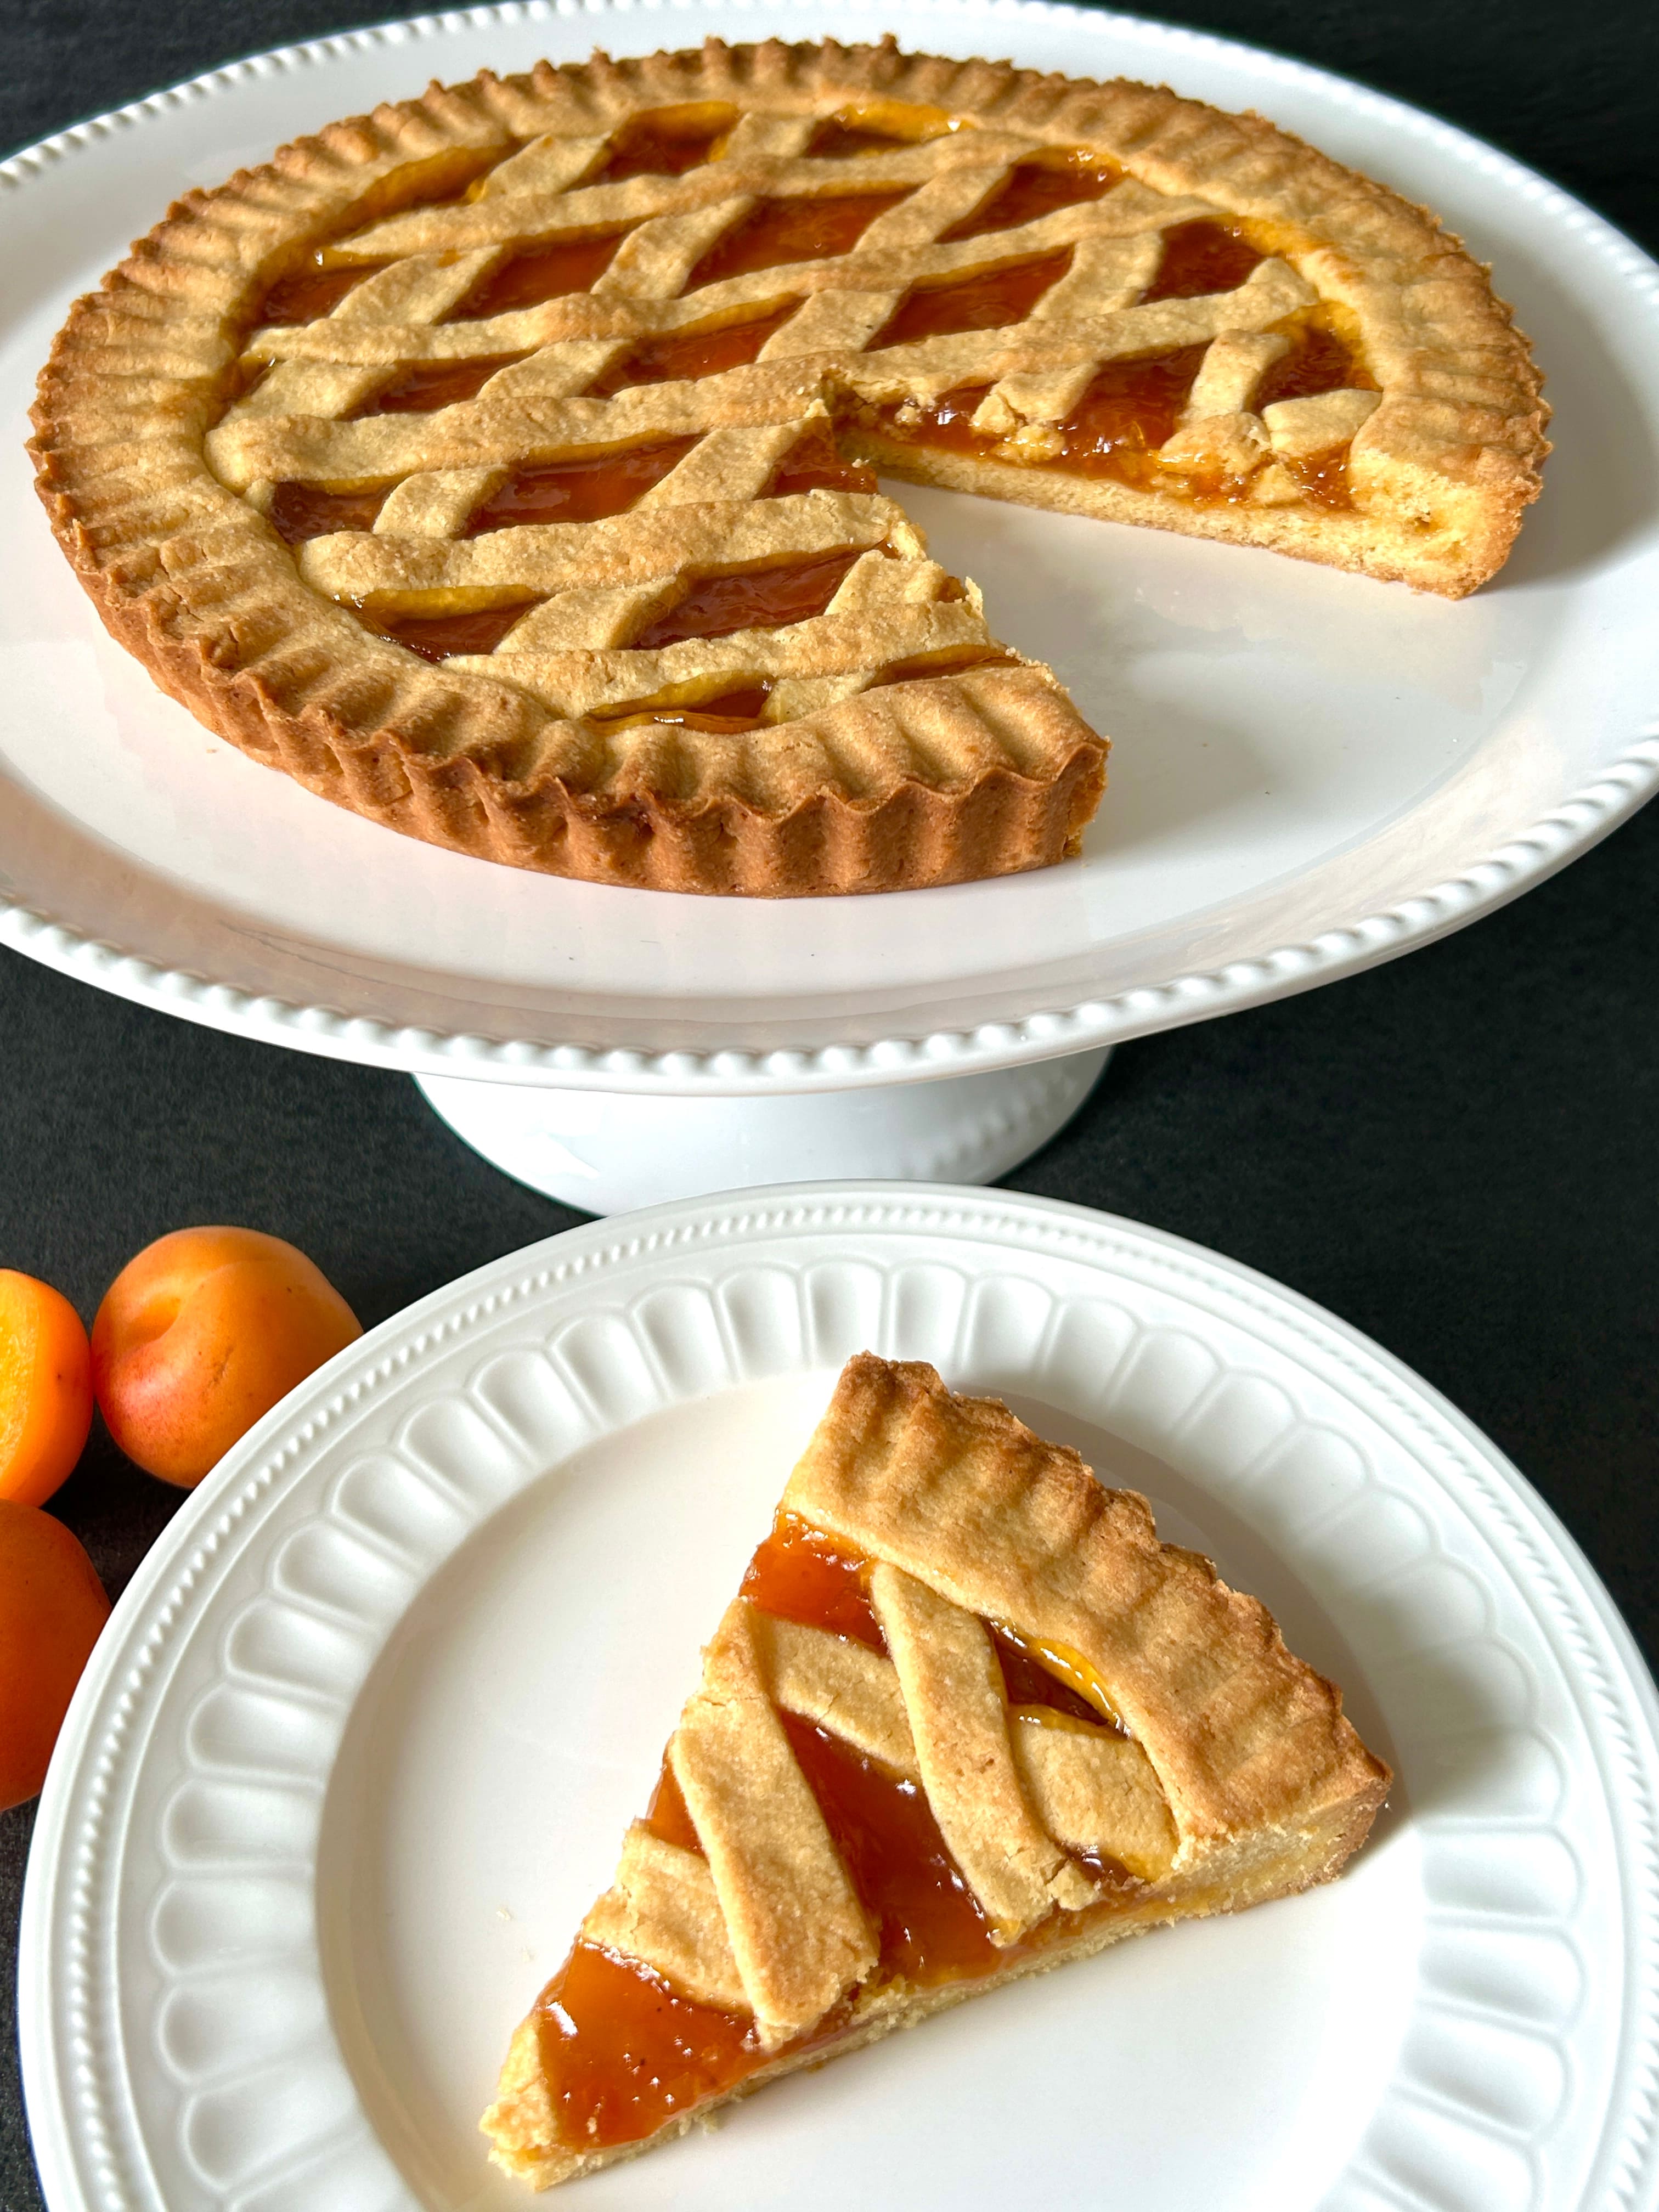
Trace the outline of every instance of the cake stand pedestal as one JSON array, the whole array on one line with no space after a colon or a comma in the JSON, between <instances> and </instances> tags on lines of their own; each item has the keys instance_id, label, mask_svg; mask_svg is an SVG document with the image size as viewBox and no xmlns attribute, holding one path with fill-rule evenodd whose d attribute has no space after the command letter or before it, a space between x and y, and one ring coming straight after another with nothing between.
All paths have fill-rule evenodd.
<instances>
[{"instance_id":1,"label":"cake stand pedestal","mask_svg":"<svg viewBox=\"0 0 1659 2212\"><path fill-rule=\"evenodd\" d=\"M503 1172L548 1196L588 1212L612 1213L720 1190L805 1180L878 1179L981 1184L991 1182L1042 1146L1079 1111L1106 1066L1109 1047L989 1072L844 1091L709 1097L559 1089L421 1073L414 1079L432 1109L465 1143Z\"/></svg>"}]
</instances>

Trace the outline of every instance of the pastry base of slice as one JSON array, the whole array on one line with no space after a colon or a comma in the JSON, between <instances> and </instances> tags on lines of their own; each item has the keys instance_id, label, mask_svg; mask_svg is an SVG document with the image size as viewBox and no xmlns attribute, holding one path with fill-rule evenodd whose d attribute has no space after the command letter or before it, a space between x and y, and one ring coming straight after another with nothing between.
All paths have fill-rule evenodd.
<instances>
[{"instance_id":1,"label":"pastry base of slice","mask_svg":"<svg viewBox=\"0 0 1659 2212\"><path fill-rule=\"evenodd\" d=\"M515 2032L493 2102L480 2124L491 2139L490 2157L503 2171L539 2190L629 2160L716 2119L718 2114L770 2081L862 2049L898 2029L908 2028L992 1989L1093 1956L1121 1941L1188 1919L1249 1909L1334 1880L1367 1835L1388 1785L1386 1776L1371 1798L1352 1801L1285 1842L1283 1852L1238 1877L1234 1887L1218 1886L1212 1865L1204 1887L1123 1901L1035 1955L1022 1957L992 1976L918 1990L893 1983L856 1998L844 2031L831 2040L787 2053L640 2141L586 2152L555 2146L556 2124L533 2014Z\"/></svg>"}]
</instances>

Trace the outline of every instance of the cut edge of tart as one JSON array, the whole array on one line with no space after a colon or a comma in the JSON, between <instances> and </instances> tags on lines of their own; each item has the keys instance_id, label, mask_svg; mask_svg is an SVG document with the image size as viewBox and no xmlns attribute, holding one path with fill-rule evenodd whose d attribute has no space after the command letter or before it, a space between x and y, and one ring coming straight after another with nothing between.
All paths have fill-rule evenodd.
<instances>
[{"instance_id":1,"label":"cut edge of tart","mask_svg":"<svg viewBox=\"0 0 1659 2212\"><path fill-rule=\"evenodd\" d=\"M331 126L215 191L191 192L68 319L41 378L32 451L52 526L111 633L209 727L319 793L391 827L466 853L599 882L774 896L917 887L1018 872L1073 854L1103 788L1105 750L1050 670L997 642L973 587L945 574L868 467L922 483L1260 546L1459 596L1502 564L1547 452L1536 370L1485 273L1431 216L1263 123L1157 91L858 46L705 47L477 79Z\"/></svg>"},{"instance_id":2,"label":"cut edge of tart","mask_svg":"<svg viewBox=\"0 0 1659 2212\"><path fill-rule=\"evenodd\" d=\"M516 2032L483 2130L503 2170L542 2188L641 2153L777 2076L852 2050L990 1987L1089 1955L1126 1936L1182 1918L1243 1909L1334 1879L1365 1838L1392 1780L1343 1715L1340 1692L1290 1653L1264 1607L1222 1583L1207 1559L1159 1541L1145 1498L1102 1486L1074 1451L1042 1441L998 1401L952 1394L932 1367L861 1354L850 1361L704 1660L646 1815L629 1829L615 1882L588 1912L569 1957Z\"/></svg>"}]
</instances>

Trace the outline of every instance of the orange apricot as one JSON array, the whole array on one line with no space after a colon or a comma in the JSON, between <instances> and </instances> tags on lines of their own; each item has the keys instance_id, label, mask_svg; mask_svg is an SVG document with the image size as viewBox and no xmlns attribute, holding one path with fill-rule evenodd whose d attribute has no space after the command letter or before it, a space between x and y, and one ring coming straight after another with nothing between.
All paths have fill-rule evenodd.
<instances>
[{"instance_id":1,"label":"orange apricot","mask_svg":"<svg viewBox=\"0 0 1659 2212\"><path fill-rule=\"evenodd\" d=\"M36 1508L0 1498L0 1811L22 1802L39 1793L70 1698L111 1607L84 1547L62 1522Z\"/></svg>"},{"instance_id":2,"label":"orange apricot","mask_svg":"<svg viewBox=\"0 0 1659 2212\"><path fill-rule=\"evenodd\" d=\"M72 1471L86 1443L94 1407L87 1332L72 1305L52 1286L15 1270L0 1270L0 1497L30 1507L44 1504Z\"/></svg>"},{"instance_id":3,"label":"orange apricot","mask_svg":"<svg viewBox=\"0 0 1659 2212\"><path fill-rule=\"evenodd\" d=\"M362 1333L356 1317L312 1261L290 1244L260 1231L223 1226L186 1229L162 1237L136 1256L112 1282L95 1317L91 1340L93 1379L99 1406L117 1445L147 1472L182 1486L194 1486L240 1437L289 1391Z\"/></svg>"}]
</instances>

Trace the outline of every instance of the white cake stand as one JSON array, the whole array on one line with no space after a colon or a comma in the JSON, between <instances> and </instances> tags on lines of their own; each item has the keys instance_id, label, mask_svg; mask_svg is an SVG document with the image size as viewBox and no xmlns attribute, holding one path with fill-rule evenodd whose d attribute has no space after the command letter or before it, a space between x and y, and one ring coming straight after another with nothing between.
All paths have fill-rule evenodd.
<instances>
[{"instance_id":1,"label":"white cake stand","mask_svg":"<svg viewBox=\"0 0 1659 2212\"><path fill-rule=\"evenodd\" d=\"M0 313L0 397L10 429L0 462L0 942L126 996L249 1037L410 1072L450 1126L509 1174L593 1211L805 1176L989 1179L1042 1143L1081 1103L1114 1040L1258 1003L1359 969L1462 925L1536 882L1611 829L1659 782L1659 270L1606 225L1532 173L1424 115L1286 60L1147 22L1057 6L951 0L702 0L667 7L531 2L359 33L252 60L69 133L4 165L9 279ZM1092 720L1115 738L1111 788L1079 862L1005 882L882 897L775 904L662 896L544 879L421 848L331 808L211 738L106 640L45 529L20 446L34 372L66 307L182 188L214 183L287 137L441 78L584 55L598 38L621 52L730 35L876 34L892 27L911 44L1103 76L1122 72L1265 114L1439 211L1494 270L1548 373L1559 443L1545 496L1498 582L1460 606L1260 554L903 488L941 560L981 582L999 633L1054 665Z\"/></svg>"}]
</instances>

